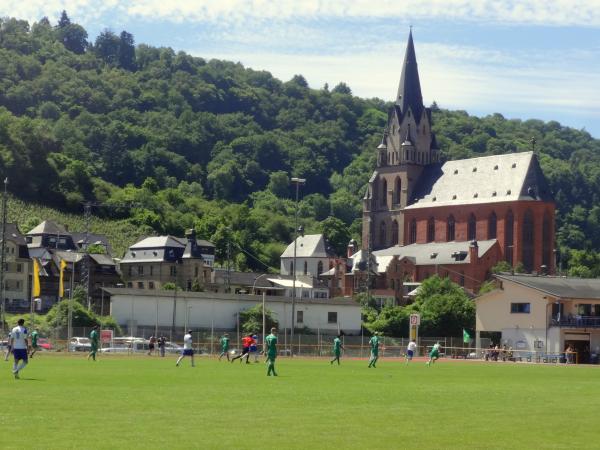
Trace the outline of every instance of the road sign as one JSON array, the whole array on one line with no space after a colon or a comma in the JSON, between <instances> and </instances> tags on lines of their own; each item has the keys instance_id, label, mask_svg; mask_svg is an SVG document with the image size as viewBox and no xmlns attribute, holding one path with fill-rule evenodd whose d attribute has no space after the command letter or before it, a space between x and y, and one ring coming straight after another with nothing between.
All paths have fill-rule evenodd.
<instances>
[{"instance_id":1,"label":"road sign","mask_svg":"<svg viewBox=\"0 0 600 450\"><path fill-rule=\"evenodd\" d=\"M420 325L420 314L411 314L410 317L410 325L412 326L416 326Z\"/></svg>"}]
</instances>

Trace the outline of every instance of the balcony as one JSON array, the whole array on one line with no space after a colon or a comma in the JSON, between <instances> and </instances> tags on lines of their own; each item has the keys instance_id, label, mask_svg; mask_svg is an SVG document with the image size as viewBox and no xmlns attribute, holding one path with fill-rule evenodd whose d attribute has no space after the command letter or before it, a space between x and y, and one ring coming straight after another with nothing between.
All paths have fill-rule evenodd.
<instances>
[{"instance_id":1,"label":"balcony","mask_svg":"<svg viewBox=\"0 0 600 450\"><path fill-rule=\"evenodd\" d=\"M600 316L582 316L575 315L575 316L561 317L558 319L554 316L550 321L549 327L576 328L600 328Z\"/></svg>"}]
</instances>

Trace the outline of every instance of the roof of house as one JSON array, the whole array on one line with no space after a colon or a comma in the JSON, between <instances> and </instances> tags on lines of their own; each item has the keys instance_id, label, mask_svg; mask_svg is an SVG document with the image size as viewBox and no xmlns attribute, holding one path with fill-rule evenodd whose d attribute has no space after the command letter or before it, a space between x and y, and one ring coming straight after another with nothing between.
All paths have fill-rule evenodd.
<instances>
[{"instance_id":1,"label":"roof of house","mask_svg":"<svg viewBox=\"0 0 600 450\"><path fill-rule=\"evenodd\" d=\"M44 234L59 235L57 234L64 235L72 235L66 229L65 227L50 220L46 220L41 223L28 232L27 235L37 235Z\"/></svg>"},{"instance_id":2,"label":"roof of house","mask_svg":"<svg viewBox=\"0 0 600 450\"><path fill-rule=\"evenodd\" d=\"M325 258L329 257L331 253L327 248L327 244L323 235L324 234L315 234L311 235L298 236L296 240L296 257L305 258L309 257L318 258ZM291 242L281 256L281 258L294 258L294 242Z\"/></svg>"},{"instance_id":3,"label":"roof of house","mask_svg":"<svg viewBox=\"0 0 600 450\"><path fill-rule=\"evenodd\" d=\"M111 246L109 241L106 235L102 234L88 233L88 244L90 245L95 244L99 244L104 246L107 250L110 255L111 251ZM71 233L74 243L75 243L81 246L85 241L86 232L74 232Z\"/></svg>"},{"instance_id":4,"label":"roof of house","mask_svg":"<svg viewBox=\"0 0 600 450\"><path fill-rule=\"evenodd\" d=\"M114 266L116 265L114 261L109 255L103 254L90 254L90 258L95 261L98 265L107 266Z\"/></svg>"},{"instance_id":5,"label":"roof of house","mask_svg":"<svg viewBox=\"0 0 600 450\"><path fill-rule=\"evenodd\" d=\"M82 260L85 254L80 252L65 251L57 250L52 252L57 260L57 264L60 260L64 260L69 263L73 262L77 263Z\"/></svg>"},{"instance_id":6,"label":"roof of house","mask_svg":"<svg viewBox=\"0 0 600 450\"><path fill-rule=\"evenodd\" d=\"M496 155L432 164L425 167L416 187L414 195L406 209L442 206L504 202L522 200L547 201L552 202L553 198L540 167L537 158L533 152L524 152L500 155Z\"/></svg>"},{"instance_id":7,"label":"roof of house","mask_svg":"<svg viewBox=\"0 0 600 450\"><path fill-rule=\"evenodd\" d=\"M466 264L470 263L469 248L471 244L469 241L435 242L423 244L413 244L405 246L395 246L372 252L376 259L378 272L385 272L389 264L395 255L400 259L405 258L411 258L416 265L431 265L442 264L446 265L459 264ZM486 253L497 243L496 239L489 240L477 241L478 249L478 256L481 257ZM464 258L457 258L452 256L457 253L463 252Z\"/></svg>"},{"instance_id":8,"label":"roof of house","mask_svg":"<svg viewBox=\"0 0 600 450\"><path fill-rule=\"evenodd\" d=\"M600 279L569 278L565 277L520 275L496 274L496 278L516 283L548 294L556 297L565 298L590 299L600 299Z\"/></svg>"},{"instance_id":9,"label":"roof of house","mask_svg":"<svg viewBox=\"0 0 600 450\"><path fill-rule=\"evenodd\" d=\"M267 275L262 273L248 272L230 271L229 274L230 280L230 284L236 286L251 286L255 285L257 287L270 287L271 285L267 280ZM212 284L224 284L227 278L227 270L216 268L212 274Z\"/></svg>"},{"instance_id":10,"label":"roof of house","mask_svg":"<svg viewBox=\"0 0 600 450\"><path fill-rule=\"evenodd\" d=\"M18 226L14 223L6 223L5 233L7 240L11 240L20 245L27 245L26 239L24 235L19 231ZM1 238L0 241L1 243Z\"/></svg>"},{"instance_id":11,"label":"roof of house","mask_svg":"<svg viewBox=\"0 0 600 450\"><path fill-rule=\"evenodd\" d=\"M149 249L153 249L169 247L185 248L187 240L168 235L166 236L155 236L147 237L139 241L130 247L130 250Z\"/></svg>"}]
</instances>

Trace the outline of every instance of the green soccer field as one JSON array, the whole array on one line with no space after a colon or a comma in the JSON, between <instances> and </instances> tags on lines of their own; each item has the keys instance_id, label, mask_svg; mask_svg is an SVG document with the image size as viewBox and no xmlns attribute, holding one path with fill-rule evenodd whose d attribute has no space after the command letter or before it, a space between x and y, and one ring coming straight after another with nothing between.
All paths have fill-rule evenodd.
<instances>
[{"instance_id":1,"label":"green soccer field","mask_svg":"<svg viewBox=\"0 0 600 450\"><path fill-rule=\"evenodd\" d=\"M440 362L429 368L420 360L407 366L396 360L380 360L377 369L368 369L366 361L342 360L342 366L332 366L325 360L281 359L276 363L280 377L266 377L266 365L219 362L211 358L197 358L195 369L187 359L176 369L175 358L106 356L93 363L82 357L39 354L22 373L22 380L14 380L10 370L12 363L1 361L0 390L0 448L224 448L318 449L469 448L598 448L600 441L594 419L600 415L600 370L594 367L541 366L509 363Z\"/></svg>"}]
</instances>

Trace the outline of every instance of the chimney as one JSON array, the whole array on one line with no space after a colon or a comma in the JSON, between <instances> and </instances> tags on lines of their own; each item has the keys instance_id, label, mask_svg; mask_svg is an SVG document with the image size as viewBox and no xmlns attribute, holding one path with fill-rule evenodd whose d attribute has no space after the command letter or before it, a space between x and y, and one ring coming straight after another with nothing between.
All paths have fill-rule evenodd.
<instances>
[{"instance_id":1,"label":"chimney","mask_svg":"<svg viewBox=\"0 0 600 450\"><path fill-rule=\"evenodd\" d=\"M476 240L474 240L470 242L469 249L469 253L470 263L475 265L478 261L478 244Z\"/></svg>"},{"instance_id":2,"label":"chimney","mask_svg":"<svg viewBox=\"0 0 600 450\"><path fill-rule=\"evenodd\" d=\"M185 235L185 236L189 242L190 241L195 242L196 240L196 236L195 229L194 228L186 230Z\"/></svg>"},{"instance_id":3,"label":"chimney","mask_svg":"<svg viewBox=\"0 0 600 450\"><path fill-rule=\"evenodd\" d=\"M353 255L358 251L358 246L356 240L352 239L351 239L347 247L347 257L349 258Z\"/></svg>"}]
</instances>

